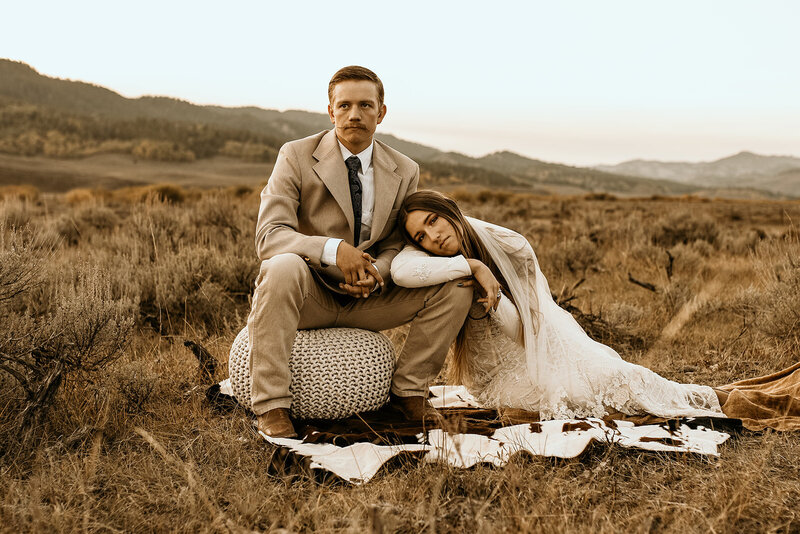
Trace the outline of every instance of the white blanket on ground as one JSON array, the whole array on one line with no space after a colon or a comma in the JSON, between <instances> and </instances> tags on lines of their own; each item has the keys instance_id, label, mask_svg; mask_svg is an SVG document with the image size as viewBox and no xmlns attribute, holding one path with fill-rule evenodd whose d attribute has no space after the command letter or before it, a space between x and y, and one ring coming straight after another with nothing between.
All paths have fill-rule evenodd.
<instances>
[{"instance_id":1,"label":"white blanket on ground","mask_svg":"<svg viewBox=\"0 0 800 534\"><path fill-rule=\"evenodd\" d=\"M709 456L719 456L717 446L729 439L729 434L701 427L692 428L684 424L671 431L662 425L638 425L625 421L607 423L600 419L581 419L577 420L552 420L539 423L513 425L497 429L491 437L474 434L453 434L440 429L434 429L419 435L420 444L378 445L364 442L342 447L324 443L306 443L297 439L271 438L261 433L268 442L285 447L302 456L311 457L311 468L327 470L347 481L356 484L368 482L386 461L403 451L416 452L422 455L425 462L442 462L454 467L467 468L479 463L487 463L497 466L505 465L512 455L524 451L534 455L562 458L573 458L585 451L592 441L604 444L654 451L686 452ZM431 388L431 402L436 408L480 407L463 386L435 386Z\"/></svg>"}]
</instances>

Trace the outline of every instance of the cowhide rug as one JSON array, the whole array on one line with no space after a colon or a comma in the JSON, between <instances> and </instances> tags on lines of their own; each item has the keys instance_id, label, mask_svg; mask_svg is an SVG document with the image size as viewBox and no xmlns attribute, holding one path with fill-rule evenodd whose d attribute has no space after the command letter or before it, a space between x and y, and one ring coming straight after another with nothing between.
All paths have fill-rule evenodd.
<instances>
[{"instance_id":1,"label":"cowhide rug","mask_svg":"<svg viewBox=\"0 0 800 534\"><path fill-rule=\"evenodd\" d=\"M312 471L325 471L353 484L367 483L390 460L397 457L412 457L424 462L441 462L454 467L468 468L482 462L502 467L515 454L523 452L535 455L559 458L576 458L593 444L663 452L688 453L714 457L719 456L718 447L730 437L730 432L741 430L741 420L718 418L663 420L650 417L629 417L619 414L600 419L538 421L538 414L519 411L499 412L482 408L463 386L435 386L431 388L431 402L442 415L441 421L429 426L405 421L401 414L387 406L378 411L359 414L344 420L318 420L298 421L295 426L302 439L279 439L260 434L265 440L293 454L281 456L284 464L292 455ZM207 396L216 408L227 409L237 405L226 380L208 389Z\"/></svg>"}]
</instances>

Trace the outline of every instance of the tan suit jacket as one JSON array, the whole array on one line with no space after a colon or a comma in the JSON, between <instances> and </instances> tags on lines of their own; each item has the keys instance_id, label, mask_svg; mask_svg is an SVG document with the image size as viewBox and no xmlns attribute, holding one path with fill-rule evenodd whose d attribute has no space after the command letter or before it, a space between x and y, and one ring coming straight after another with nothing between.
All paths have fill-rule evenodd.
<instances>
[{"instance_id":1,"label":"tan suit jacket","mask_svg":"<svg viewBox=\"0 0 800 534\"><path fill-rule=\"evenodd\" d=\"M339 267L321 264L321 258L325 242L330 238L339 238L353 245L354 218L346 168L334 129L285 144L281 149L269 180L262 192L255 238L257 254L262 261L283 253L293 253L304 258L319 280L332 291L344 293L337 285L344 280ZM397 214L405 197L416 191L419 179L419 167L414 161L375 139L373 158L375 201L370 238L358 245L359 249L369 252L377 261L375 265L385 281L389 282L391 261L403 246L402 237L396 225Z\"/></svg>"}]
</instances>

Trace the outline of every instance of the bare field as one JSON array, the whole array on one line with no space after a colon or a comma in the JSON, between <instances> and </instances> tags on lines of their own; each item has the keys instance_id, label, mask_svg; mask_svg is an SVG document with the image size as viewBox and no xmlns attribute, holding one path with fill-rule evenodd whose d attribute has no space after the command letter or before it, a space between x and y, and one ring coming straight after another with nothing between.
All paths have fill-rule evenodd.
<instances>
[{"instance_id":1,"label":"bare field","mask_svg":"<svg viewBox=\"0 0 800 534\"><path fill-rule=\"evenodd\" d=\"M140 159L124 154L103 154L83 158L61 159L41 157L29 157L0 154L0 185L31 184L44 191L65 192L78 187L98 187L111 188L162 183L170 183L187 187L218 187L221 183L233 186L243 185L254 186L265 183L273 164L248 162L220 156L193 162L163 162Z\"/></svg>"},{"instance_id":2,"label":"bare field","mask_svg":"<svg viewBox=\"0 0 800 534\"><path fill-rule=\"evenodd\" d=\"M252 241L259 194L245 187L223 190L188 191L167 187L114 191L85 190L56 195L6 189L0 196L0 365L0 485L0 531L197 531L446 532L450 531L659 532L800 531L800 435L769 432L739 434L722 446L720 460L599 448L568 462L519 455L506 468L453 469L400 458L364 487L315 478L293 465L281 471L282 453L256 437L245 414L220 415L210 411L203 394L211 379L198 372L197 359L182 345L185 339L201 342L220 361L213 380L226 376L227 349L245 320L257 266ZM716 385L777 370L800 360L800 202L782 202L681 199L617 199L608 196L540 197L499 192L451 191L468 214L515 229L529 238L556 297L597 337L617 348L626 359L647 365L670 379ZM394 341L403 338L403 329L387 332Z\"/></svg>"}]
</instances>

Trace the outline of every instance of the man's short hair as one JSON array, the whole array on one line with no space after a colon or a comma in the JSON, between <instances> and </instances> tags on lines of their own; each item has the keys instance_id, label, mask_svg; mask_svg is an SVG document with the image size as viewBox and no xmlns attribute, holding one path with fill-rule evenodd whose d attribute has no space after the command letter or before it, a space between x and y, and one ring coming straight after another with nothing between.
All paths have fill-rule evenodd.
<instances>
[{"instance_id":1,"label":"man's short hair","mask_svg":"<svg viewBox=\"0 0 800 534\"><path fill-rule=\"evenodd\" d=\"M332 99L334 88L338 83L349 80L364 80L373 82L376 86L378 93L379 106L383 105L384 95L384 88L382 83L378 76L371 70L360 66L348 66L342 68L335 73L329 82L328 91L329 102L332 103Z\"/></svg>"}]
</instances>

